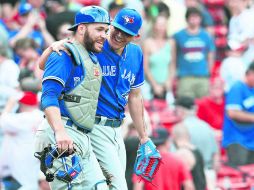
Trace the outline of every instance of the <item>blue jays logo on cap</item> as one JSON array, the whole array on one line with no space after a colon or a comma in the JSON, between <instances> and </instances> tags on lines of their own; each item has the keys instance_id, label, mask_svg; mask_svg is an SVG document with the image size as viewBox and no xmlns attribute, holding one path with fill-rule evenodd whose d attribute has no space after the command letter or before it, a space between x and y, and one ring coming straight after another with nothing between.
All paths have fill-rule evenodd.
<instances>
[{"instance_id":1,"label":"blue jays logo on cap","mask_svg":"<svg viewBox=\"0 0 254 190\"><path fill-rule=\"evenodd\" d=\"M130 17L126 15L124 16L123 17L125 21L125 24L131 23L130 24L134 23L134 17Z\"/></svg>"},{"instance_id":2,"label":"blue jays logo on cap","mask_svg":"<svg viewBox=\"0 0 254 190\"><path fill-rule=\"evenodd\" d=\"M142 25L142 18L140 14L134 9L127 8L123 8L118 12L113 21L111 24L115 27L132 36L137 36Z\"/></svg>"}]
</instances>

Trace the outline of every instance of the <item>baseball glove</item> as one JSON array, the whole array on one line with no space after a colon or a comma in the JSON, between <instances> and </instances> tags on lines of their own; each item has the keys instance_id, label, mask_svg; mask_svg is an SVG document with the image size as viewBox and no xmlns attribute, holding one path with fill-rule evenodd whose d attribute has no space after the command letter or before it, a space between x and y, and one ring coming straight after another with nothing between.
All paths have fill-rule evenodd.
<instances>
[{"instance_id":1,"label":"baseball glove","mask_svg":"<svg viewBox=\"0 0 254 190\"><path fill-rule=\"evenodd\" d=\"M147 181L151 182L153 179L160 166L162 159L161 161L161 156L159 152L154 144L151 140L149 140L145 143L140 145L137 151L137 157L135 161L134 170L135 174L140 177Z\"/></svg>"}]
</instances>

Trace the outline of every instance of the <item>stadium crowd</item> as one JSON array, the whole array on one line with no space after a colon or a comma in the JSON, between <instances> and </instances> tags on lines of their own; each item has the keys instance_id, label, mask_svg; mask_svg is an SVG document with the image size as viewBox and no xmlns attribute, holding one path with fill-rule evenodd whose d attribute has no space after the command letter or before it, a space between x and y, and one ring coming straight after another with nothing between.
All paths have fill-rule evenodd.
<instances>
[{"instance_id":1,"label":"stadium crowd","mask_svg":"<svg viewBox=\"0 0 254 190\"><path fill-rule=\"evenodd\" d=\"M75 14L81 7L91 5L102 6L108 10L112 19L121 8L126 7L137 9L144 19L140 37L134 42L141 45L144 55L144 68L146 81L142 88L145 105L147 126L150 136L162 155L163 163L152 183L144 182L132 173L139 141L127 108L125 121L122 126L127 156L126 178L129 190L178 190L182 188L186 190L213 190L218 189L251 190L254 186L254 59L254 0L248 0L1 0L0 5L0 189L48 190L49 186L44 177L40 172L38 160L33 155L35 132L43 117L43 113L40 109L41 81L44 72L39 69L37 61L44 50L55 41L73 37L73 33L67 29L73 25Z\"/></svg>"}]
</instances>

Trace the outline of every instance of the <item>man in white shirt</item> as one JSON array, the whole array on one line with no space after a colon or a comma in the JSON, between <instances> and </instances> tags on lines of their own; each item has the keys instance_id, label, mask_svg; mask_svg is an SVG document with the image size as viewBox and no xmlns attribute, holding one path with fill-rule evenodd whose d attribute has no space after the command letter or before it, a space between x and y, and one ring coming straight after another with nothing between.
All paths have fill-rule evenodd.
<instances>
[{"instance_id":1,"label":"man in white shirt","mask_svg":"<svg viewBox=\"0 0 254 190\"><path fill-rule=\"evenodd\" d=\"M8 99L15 91L14 89L19 85L18 79L19 75L19 68L15 62L7 57L7 51L4 46L0 44L0 115Z\"/></svg>"},{"instance_id":2,"label":"man in white shirt","mask_svg":"<svg viewBox=\"0 0 254 190\"><path fill-rule=\"evenodd\" d=\"M0 117L0 126L2 129L4 135L3 142L3 147L0 153L0 177L5 177L10 176L14 178L21 186L18 190L33 190L38 189L39 166L39 162L34 156L34 149L35 131L40 122L43 120L43 113L38 108L38 104L37 95L30 92L25 92L19 100L13 98L8 102L9 106L5 109ZM12 105L16 105L17 101L19 102L19 113L11 113Z\"/></svg>"}]
</instances>

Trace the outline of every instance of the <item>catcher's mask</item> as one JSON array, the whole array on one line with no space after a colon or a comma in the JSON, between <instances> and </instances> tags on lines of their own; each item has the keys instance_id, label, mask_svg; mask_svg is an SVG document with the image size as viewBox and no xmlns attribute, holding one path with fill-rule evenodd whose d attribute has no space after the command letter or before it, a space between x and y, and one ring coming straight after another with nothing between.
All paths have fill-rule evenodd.
<instances>
[{"instance_id":1,"label":"catcher's mask","mask_svg":"<svg viewBox=\"0 0 254 190\"><path fill-rule=\"evenodd\" d=\"M69 184L73 180L82 172L81 157L81 153L77 151L77 148L74 148L74 152L71 154L69 154L68 150L66 150L60 153L56 145L50 145L50 144L46 147L45 147L43 151L35 153L35 157L39 159L41 164L40 167L41 171L43 172L46 177L46 181L51 182L53 181L55 177L59 180L63 181ZM61 163L53 167L56 162Z\"/></svg>"}]
</instances>

